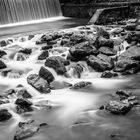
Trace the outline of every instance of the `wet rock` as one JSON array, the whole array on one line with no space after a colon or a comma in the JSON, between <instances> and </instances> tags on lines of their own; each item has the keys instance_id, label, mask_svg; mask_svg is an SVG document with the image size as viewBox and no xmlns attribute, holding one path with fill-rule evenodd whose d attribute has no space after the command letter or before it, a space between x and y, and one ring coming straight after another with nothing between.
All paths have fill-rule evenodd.
<instances>
[{"instance_id":1,"label":"wet rock","mask_svg":"<svg viewBox=\"0 0 140 140\"><path fill-rule=\"evenodd\" d=\"M49 52L45 50L46 51L44 51L38 56L38 60L44 60L49 56Z\"/></svg>"},{"instance_id":2,"label":"wet rock","mask_svg":"<svg viewBox=\"0 0 140 140\"><path fill-rule=\"evenodd\" d=\"M12 72L12 70L8 68L5 69L1 71L1 74L3 77L7 77L8 73L11 72Z\"/></svg>"},{"instance_id":3,"label":"wet rock","mask_svg":"<svg viewBox=\"0 0 140 140\"><path fill-rule=\"evenodd\" d=\"M9 120L12 116L12 114L7 111L9 110L5 109L1 109L0 112L0 121L5 121Z\"/></svg>"},{"instance_id":4,"label":"wet rock","mask_svg":"<svg viewBox=\"0 0 140 140\"><path fill-rule=\"evenodd\" d=\"M67 82L61 81L63 82L59 81L53 81L50 85L51 89L54 90L61 89L68 88L72 86L73 85Z\"/></svg>"},{"instance_id":5,"label":"wet rock","mask_svg":"<svg viewBox=\"0 0 140 140\"><path fill-rule=\"evenodd\" d=\"M104 29L100 27L96 27L97 29L97 36L100 37L100 36L104 38L109 39L110 38L110 34Z\"/></svg>"},{"instance_id":6,"label":"wet rock","mask_svg":"<svg viewBox=\"0 0 140 140\"><path fill-rule=\"evenodd\" d=\"M72 45L78 44L79 43L87 41L86 40L86 36L83 34L78 33L74 33L71 37L70 35L70 41Z\"/></svg>"},{"instance_id":7,"label":"wet rock","mask_svg":"<svg viewBox=\"0 0 140 140\"><path fill-rule=\"evenodd\" d=\"M118 90L116 93L116 95L119 95L122 100L122 98L125 99L131 96L132 94L133 93L123 90Z\"/></svg>"},{"instance_id":8,"label":"wet rock","mask_svg":"<svg viewBox=\"0 0 140 140\"><path fill-rule=\"evenodd\" d=\"M99 50L99 52L108 56L111 56L116 55L117 52L112 48L106 47L101 47Z\"/></svg>"},{"instance_id":9,"label":"wet rock","mask_svg":"<svg viewBox=\"0 0 140 140\"><path fill-rule=\"evenodd\" d=\"M19 127L17 131L16 132L15 137L14 135L14 140L21 140L31 137L36 133L39 131L40 127L48 125L44 123L39 125L34 122L36 121L32 120L31 120L27 122L19 122L18 127Z\"/></svg>"},{"instance_id":10,"label":"wet rock","mask_svg":"<svg viewBox=\"0 0 140 140\"><path fill-rule=\"evenodd\" d=\"M36 74L32 74L28 76L27 79L28 84L29 84L42 93L50 93L51 92L50 89L49 85L47 81L40 77Z\"/></svg>"},{"instance_id":11,"label":"wet rock","mask_svg":"<svg viewBox=\"0 0 140 140\"><path fill-rule=\"evenodd\" d=\"M39 76L43 78L44 79L49 83L53 82L55 78L54 77L50 71L44 67L43 66L40 68L39 75Z\"/></svg>"},{"instance_id":12,"label":"wet rock","mask_svg":"<svg viewBox=\"0 0 140 140\"><path fill-rule=\"evenodd\" d=\"M32 104L29 100L21 98L18 98L15 103L17 105L19 105L23 107L27 107L27 108L31 106Z\"/></svg>"},{"instance_id":13,"label":"wet rock","mask_svg":"<svg viewBox=\"0 0 140 140\"><path fill-rule=\"evenodd\" d=\"M95 70L99 72L103 72L104 71L113 69L114 65L112 58L108 56L101 54L100 53L97 57L92 55L86 58L88 59L86 60L88 65L90 66Z\"/></svg>"},{"instance_id":14,"label":"wet rock","mask_svg":"<svg viewBox=\"0 0 140 140\"><path fill-rule=\"evenodd\" d=\"M86 56L93 55L97 55L98 53L97 49L91 44L88 42L84 42L82 43L74 45L76 46L71 47L69 51L71 55L77 59L81 60L85 58Z\"/></svg>"},{"instance_id":15,"label":"wet rock","mask_svg":"<svg viewBox=\"0 0 140 140\"><path fill-rule=\"evenodd\" d=\"M4 56L4 55L8 55L7 54L5 51L1 50L0 51L0 58Z\"/></svg>"},{"instance_id":16,"label":"wet rock","mask_svg":"<svg viewBox=\"0 0 140 140\"><path fill-rule=\"evenodd\" d=\"M114 41L110 39L106 39L102 37L97 37L96 42L95 40L95 45L97 49L101 47L106 47L113 48L114 46Z\"/></svg>"},{"instance_id":17,"label":"wet rock","mask_svg":"<svg viewBox=\"0 0 140 140\"><path fill-rule=\"evenodd\" d=\"M140 60L140 47L135 46L137 47L132 47L127 50L119 56L117 62L116 61L116 66L114 70L114 71L123 72L127 70L134 69L136 69L138 67Z\"/></svg>"},{"instance_id":18,"label":"wet rock","mask_svg":"<svg viewBox=\"0 0 140 140\"><path fill-rule=\"evenodd\" d=\"M14 59L16 61L25 61L27 59L28 55L21 53L19 53L19 52L15 54Z\"/></svg>"},{"instance_id":19,"label":"wet rock","mask_svg":"<svg viewBox=\"0 0 140 140\"><path fill-rule=\"evenodd\" d=\"M15 103L17 105L16 108L18 114L23 114L21 113L29 112L33 110L31 106L32 104L29 100L21 98L18 98Z\"/></svg>"},{"instance_id":20,"label":"wet rock","mask_svg":"<svg viewBox=\"0 0 140 140\"><path fill-rule=\"evenodd\" d=\"M128 113L131 109L132 107L131 103L130 103L126 101L127 102L123 101L110 101L108 105L106 106L106 110L114 114L119 114L117 115L121 114L119 115L124 115Z\"/></svg>"},{"instance_id":21,"label":"wet rock","mask_svg":"<svg viewBox=\"0 0 140 140\"><path fill-rule=\"evenodd\" d=\"M48 40L47 45L49 45L49 46L57 44L57 41L55 40L51 40L53 41L49 41Z\"/></svg>"},{"instance_id":22,"label":"wet rock","mask_svg":"<svg viewBox=\"0 0 140 140\"><path fill-rule=\"evenodd\" d=\"M64 75L62 74L66 73L65 62L67 62L62 60L66 60L58 56L53 56L48 58L47 57L45 64L45 66L52 68L56 71L57 74Z\"/></svg>"},{"instance_id":23,"label":"wet rock","mask_svg":"<svg viewBox=\"0 0 140 140\"><path fill-rule=\"evenodd\" d=\"M32 98L32 96L26 89L22 88L19 90L18 89L17 95L18 97L27 98Z\"/></svg>"},{"instance_id":24,"label":"wet rock","mask_svg":"<svg viewBox=\"0 0 140 140\"><path fill-rule=\"evenodd\" d=\"M117 73L109 71L106 71L102 73L101 78L110 78L117 77L119 75Z\"/></svg>"},{"instance_id":25,"label":"wet rock","mask_svg":"<svg viewBox=\"0 0 140 140\"><path fill-rule=\"evenodd\" d=\"M29 35L28 38L28 40L30 40L36 36L34 35Z\"/></svg>"},{"instance_id":26,"label":"wet rock","mask_svg":"<svg viewBox=\"0 0 140 140\"><path fill-rule=\"evenodd\" d=\"M83 65L79 63L74 63L73 65L72 63L68 69L68 72L67 72L70 76L74 77L81 78L81 75L84 70L84 65Z\"/></svg>"},{"instance_id":27,"label":"wet rock","mask_svg":"<svg viewBox=\"0 0 140 140\"><path fill-rule=\"evenodd\" d=\"M2 40L1 42L0 40L0 46L3 47L7 46L8 44L6 40Z\"/></svg>"},{"instance_id":28,"label":"wet rock","mask_svg":"<svg viewBox=\"0 0 140 140\"><path fill-rule=\"evenodd\" d=\"M134 23L132 24L128 24L125 26L125 30L134 31L135 31L136 27L136 24Z\"/></svg>"},{"instance_id":29,"label":"wet rock","mask_svg":"<svg viewBox=\"0 0 140 140\"><path fill-rule=\"evenodd\" d=\"M40 49L44 50L48 50L53 48L53 46L51 45L46 45L48 46L44 46Z\"/></svg>"},{"instance_id":30,"label":"wet rock","mask_svg":"<svg viewBox=\"0 0 140 140\"><path fill-rule=\"evenodd\" d=\"M24 48L24 49L18 51L19 53L23 53L29 55L32 53L32 49L28 48Z\"/></svg>"},{"instance_id":31,"label":"wet rock","mask_svg":"<svg viewBox=\"0 0 140 140\"><path fill-rule=\"evenodd\" d=\"M5 69L7 67L5 63L4 62L0 60L0 69Z\"/></svg>"},{"instance_id":32,"label":"wet rock","mask_svg":"<svg viewBox=\"0 0 140 140\"><path fill-rule=\"evenodd\" d=\"M90 82L80 82L75 84L69 89L80 89L85 88L92 85L92 83Z\"/></svg>"},{"instance_id":33,"label":"wet rock","mask_svg":"<svg viewBox=\"0 0 140 140\"><path fill-rule=\"evenodd\" d=\"M12 88L10 89L9 89L4 92L6 96L7 95L8 97L8 95L12 95L16 93L16 89Z\"/></svg>"}]
</instances>

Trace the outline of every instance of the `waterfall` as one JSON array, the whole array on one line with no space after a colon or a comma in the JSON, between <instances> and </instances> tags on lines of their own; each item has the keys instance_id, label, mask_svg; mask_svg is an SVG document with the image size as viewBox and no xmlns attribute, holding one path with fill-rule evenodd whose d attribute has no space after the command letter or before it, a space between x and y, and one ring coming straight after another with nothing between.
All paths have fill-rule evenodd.
<instances>
[{"instance_id":1,"label":"waterfall","mask_svg":"<svg viewBox=\"0 0 140 140\"><path fill-rule=\"evenodd\" d=\"M10 24L15 23L23 22L24 21L28 21L44 19L52 17L57 17L62 15L61 12L61 10L59 0L0 0L0 25Z\"/></svg>"}]
</instances>

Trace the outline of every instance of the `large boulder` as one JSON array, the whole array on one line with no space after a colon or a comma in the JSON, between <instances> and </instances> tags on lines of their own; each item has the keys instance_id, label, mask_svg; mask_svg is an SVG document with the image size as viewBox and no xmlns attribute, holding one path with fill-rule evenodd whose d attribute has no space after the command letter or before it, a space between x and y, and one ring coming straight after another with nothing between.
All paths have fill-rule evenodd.
<instances>
[{"instance_id":1,"label":"large boulder","mask_svg":"<svg viewBox=\"0 0 140 140\"><path fill-rule=\"evenodd\" d=\"M53 57L49 57L46 59L45 66L52 68L56 71L57 74L63 75L65 72L66 74L66 70L65 66L66 60L61 57L57 56L51 56Z\"/></svg>"},{"instance_id":2,"label":"large boulder","mask_svg":"<svg viewBox=\"0 0 140 140\"><path fill-rule=\"evenodd\" d=\"M98 53L97 49L93 46L94 45L89 42L83 42L79 44L74 45L76 46L71 47L69 51L71 55L77 59L82 60L80 59L84 59L86 56L93 55L97 55Z\"/></svg>"},{"instance_id":3,"label":"large boulder","mask_svg":"<svg viewBox=\"0 0 140 140\"><path fill-rule=\"evenodd\" d=\"M40 67L39 76L46 80L47 80L48 84L49 83L53 82L55 78L54 77L50 71L44 67L42 65L41 69Z\"/></svg>"},{"instance_id":4,"label":"large boulder","mask_svg":"<svg viewBox=\"0 0 140 140\"><path fill-rule=\"evenodd\" d=\"M109 71L104 71L101 76L101 78L110 78L117 77L119 75L117 73Z\"/></svg>"},{"instance_id":5,"label":"large boulder","mask_svg":"<svg viewBox=\"0 0 140 140\"><path fill-rule=\"evenodd\" d=\"M0 69L3 69L7 67L5 63L0 60Z\"/></svg>"},{"instance_id":6,"label":"large boulder","mask_svg":"<svg viewBox=\"0 0 140 140\"><path fill-rule=\"evenodd\" d=\"M19 127L17 131L16 132L15 137L14 135L14 140L21 140L31 137L36 133L37 133L42 126L46 126L47 124L44 123L39 125L34 122L36 121L33 120L31 120L27 122L19 122L18 127Z\"/></svg>"},{"instance_id":7,"label":"large boulder","mask_svg":"<svg viewBox=\"0 0 140 140\"><path fill-rule=\"evenodd\" d=\"M49 56L49 52L47 50L43 51L38 57L38 60L44 60Z\"/></svg>"},{"instance_id":8,"label":"large boulder","mask_svg":"<svg viewBox=\"0 0 140 140\"><path fill-rule=\"evenodd\" d=\"M50 89L49 85L47 81L40 77L36 74L32 74L28 76L27 79L28 84L29 84L42 93L50 93L51 92Z\"/></svg>"},{"instance_id":9,"label":"large boulder","mask_svg":"<svg viewBox=\"0 0 140 140\"><path fill-rule=\"evenodd\" d=\"M114 66L114 64L112 58L108 56L101 54L100 53L97 57L92 55L86 58L88 59L86 60L88 65L90 66L95 70L99 72L102 72L107 70L111 70Z\"/></svg>"},{"instance_id":10,"label":"large boulder","mask_svg":"<svg viewBox=\"0 0 140 140\"><path fill-rule=\"evenodd\" d=\"M12 117L11 113L9 113L7 109L1 109L0 112L0 121L4 121L8 120Z\"/></svg>"},{"instance_id":11,"label":"large boulder","mask_svg":"<svg viewBox=\"0 0 140 140\"><path fill-rule=\"evenodd\" d=\"M123 72L127 70L133 69L137 69L138 65L139 67L140 59L140 47L136 47L138 46L134 47L131 47L119 56L117 62L116 61L116 66L114 70L114 71Z\"/></svg>"}]
</instances>

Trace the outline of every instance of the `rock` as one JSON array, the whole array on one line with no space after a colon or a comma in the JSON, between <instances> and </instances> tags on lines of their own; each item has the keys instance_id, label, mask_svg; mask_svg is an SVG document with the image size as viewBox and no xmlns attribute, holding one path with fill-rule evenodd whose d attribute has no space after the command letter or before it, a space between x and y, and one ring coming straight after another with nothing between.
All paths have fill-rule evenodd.
<instances>
[{"instance_id":1,"label":"rock","mask_svg":"<svg viewBox=\"0 0 140 140\"><path fill-rule=\"evenodd\" d=\"M55 90L60 89L68 88L72 86L72 84L62 81L63 82L59 81L53 81L50 85L51 89Z\"/></svg>"},{"instance_id":2,"label":"rock","mask_svg":"<svg viewBox=\"0 0 140 140\"><path fill-rule=\"evenodd\" d=\"M110 38L110 34L104 29L100 27L97 26L96 29L97 27L97 36L100 37L100 36L104 38L109 39Z\"/></svg>"},{"instance_id":3,"label":"rock","mask_svg":"<svg viewBox=\"0 0 140 140\"><path fill-rule=\"evenodd\" d=\"M101 78L110 78L117 77L119 75L117 73L108 71L106 71L102 73Z\"/></svg>"},{"instance_id":4,"label":"rock","mask_svg":"<svg viewBox=\"0 0 140 140\"><path fill-rule=\"evenodd\" d=\"M15 54L14 59L16 61L25 61L26 60L28 56L26 54L18 52L18 53Z\"/></svg>"},{"instance_id":5,"label":"rock","mask_svg":"<svg viewBox=\"0 0 140 140\"><path fill-rule=\"evenodd\" d=\"M49 46L57 44L57 41L55 40L51 40L53 41L49 41L48 40L47 45L49 45Z\"/></svg>"},{"instance_id":6,"label":"rock","mask_svg":"<svg viewBox=\"0 0 140 140\"><path fill-rule=\"evenodd\" d=\"M114 114L123 115L127 114L131 109L132 107L131 103L122 101L110 101L108 105L106 106L106 110Z\"/></svg>"},{"instance_id":7,"label":"rock","mask_svg":"<svg viewBox=\"0 0 140 140\"><path fill-rule=\"evenodd\" d=\"M53 56L48 58L47 57L45 64L45 66L52 68L56 71L57 74L62 75L65 73L66 73L66 69L64 65L65 65L65 61L61 61L64 60L66 60L58 56Z\"/></svg>"},{"instance_id":8,"label":"rock","mask_svg":"<svg viewBox=\"0 0 140 140\"><path fill-rule=\"evenodd\" d=\"M32 53L32 49L28 48L24 48L24 49L18 51L19 53L23 53L29 55Z\"/></svg>"},{"instance_id":9,"label":"rock","mask_svg":"<svg viewBox=\"0 0 140 140\"><path fill-rule=\"evenodd\" d=\"M43 78L44 79L49 83L53 82L55 78L54 77L50 71L44 67L43 66L40 68L39 75L39 76Z\"/></svg>"},{"instance_id":10,"label":"rock","mask_svg":"<svg viewBox=\"0 0 140 140\"><path fill-rule=\"evenodd\" d=\"M134 31L135 31L136 27L136 24L134 23L130 23L132 24L128 24L125 26L125 30Z\"/></svg>"},{"instance_id":11,"label":"rock","mask_svg":"<svg viewBox=\"0 0 140 140\"><path fill-rule=\"evenodd\" d=\"M18 114L23 114L21 113L29 112L33 110L31 106L32 104L29 100L21 98L18 98L15 103L17 105L16 108Z\"/></svg>"},{"instance_id":12,"label":"rock","mask_svg":"<svg viewBox=\"0 0 140 140\"><path fill-rule=\"evenodd\" d=\"M9 110L5 109L1 109L0 112L0 121L5 121L9 120L12 116L12 114L7 111Z\"/></svg>"},{"instance_id":13,"label":"rock","mask_svg":"<svg viewBox=\"0 0 140 140\"><path fill-rule=\"evenodd\" d=\"M68 69L68 72L67 72L70 76L78 78L81 78L81 75L84 70L84 65L79 63L74 63L73 65L72 63Z\"/></svg>"},{"instance_id":14,"label":"rock","mask_svg":"<svg viewBox=\"0 0 140 140\"><path fill-rule=\"evenodd\" d=\"M36 36L34 35L29 35L28 38L28 40L30 40Z\"/></svg>"},{"instance_id":15,"label":"rock","mask_svg":"<svg viewBox=\"0 0 140 140\"><path fill-rule=\"evenodd\" d=\"M44 46L40 49L44 50L48 50L53 48L53 46L51 45L46 45L48 46Z\"/></svg>"},{"instance_id":16,"label":"rock","mask_svg":"<svg viewBox=\"0 0 140 140\"><path fill-rule=\"evenodd\" d=\"M81 60L85 58L86 56L93 55L97 55L98 53L97 49L91 44L88 42L83 42L79 44L74 45L76 46L71 47L69 51L71 55L77 59Z\"/></svg>"},{"instance_id":17,"label":"rock","mask_svg":"<svg viewBox=\"0 0 140 140\"><path fill-rule=\"evenodd\" d=\"M10 96L14 94L16 94L16 89L12 88L10 89L9 89L4 92L6 96L9 96L10 94Z\"/></svg>"},{"instance_id":18,"label":"rock","mask_svg":"<svg viewBox=\"0 0 140 140\"><path fill-rule=\"evenodd\" d=\"M106 47L101 47L99 50L99 52L108 56L112 56L116 55L117 52L112 48Z\"/></svg>"},{"instance_id":19,"label":"rock","mask_svg":"<svg viewBox=\"0 0 140 140\"><path fill-rule=\"evenodd\" d=\"M92 55L86 58L88 59L86 60L88 65L90 66L95 70L99 72L103 72L104 71L113 69L114 65L112 58L108 56L101 54L100 53L97 57Z\"/></svg>"},{"instance_id":20,"label":"rock","mask_svg":"<svg viewBox=\"0 0 140 140\"><path fill-rule=\"evenodd\" d=\"M32 104L29 100L21 98L18 98L15 102L15 104L20 106L25 107L27 108L31 106Z\"/></svg>"},{"instance_id":21,"label":"rock","mask_svg":"<svg viewBox=\"0 0 140 140\"><path fill-rule=\"evenodd\" d=\"M0 40L0 46L3 47L7 46L8 44L6 40L2 40L1 42Z\"/></svg>"},{"instance_id":22,"label":"rock","mask_svg":"<svg viewBox=\"0 0 140 140\"><path fill-rule=\"evenodd\" d=\"M96 41L95 42L95 46L97 49L101 47L106 47L113 48L114 46L114 41L110 39L106 39L102 37L97 37Z\"/></svg>"},{"instance_id":23,"label":"rock","mask_svg":"<svg viewBox=\"0 0 140 140\"><path fill-rule=\"evenodd\" d=\"M136 27L136 31L140 31L140 25L137 25Z\"/></svg>"},{"instance_id":24,"label":"rock","mask_svg":"<svg viewBox=\"0 0 140 140\"><path fill-rule=\"evenodd\" d=\"M83 34L78 33L74 33L71 37L70 35L70 43L73 45L78 44L82 42L85 42L86 40L86 36Z\"/></svg>"},{"instance_id":25,"label":"rock","mask_svg":"<svg viewBox=\"0 0 140 140\"><path fill-rule=\"evenodd\" d=\"M31 137L36 133L39 131L40 127L45 126L43 125L48 125L46 124L39 124L41 125L36 124L34 120L31 120L27 122L19 122L18 127L19 125L18 131L17 129L16 133L14 137L14 140L21 140Z\"/></svg>"},{"instance_id":26,"label":"rock","mask_svg":"<svg viewBox=\"0 0 140 140\"><path fill-rule=\"evenodd\" d=\"M45 50L46 51L44 51L38 56L38 60L44 60L49 56L49 52Z\"/></svg>"},{"instance_id":27,"label":"rock","mask_svg":"<svg viewBox=\"0 0 140 140\"><path fill-rule=\"evenodd\" d=\"M1 50L0 51L0 58L4 56L4 55L8 55L7 54L5 51Z\"/></svg>"},{"instance_id":28,"label":"rock","mask_svg":"<svg viewBox=\"0 0 140 140\"><path fill-rule=\"evenodd\" d=\"M118 95L119 95L122 100L122 96L124 100L125 99L131 96L132 94L133 93L123 90L119 90L115 93Z\"/></svg>"},{"instance_id":29,"label":"rock","mask_svg":"<svg viewBox=\"0 0 140 140\"><path fill-rule=\"evenodd\" d=\"M137 47L131 47L119 56L117 61L116 64L114 71L117 72L123 72L127 70L133 69L137 69L138 65L139 67L140 57L140 47L139 47L135 46Z\"/></svg>"},{"instance_id":30,"label":"rock","mask_svg":"<svg viewBox=\"0 0 140 140\"><path fill-rule=\"evenodd\" d=\"M28 84L29 84L42 93L50 93L51 92L50 89L49 85L47 81L40 77L36 74L32 74L28 76L27 79Z\"/></svg>"},{"instance_id":31,"label":"rock","mask_svg":"<svg viewBox=\"0 0 140 140\"><path fill-rule=\"evenodd\" d=\"M69 89L80 89L85 88L92 85L92 83L90 82L80 82L75 84Z\"/></svg>"},{"instance_id":32,"label":"rock","mask_svg":"<svg viewBox=\"0 0 140 140\"><path fill-rule=\"evenodd\" d=\"M0 99L0 105L9 103L9 101L8 100L4 100Z\"/></svg>"},{"instance_id":33,"label":"rock","mask_svg":"<svg viewBox=\"0 0 140 140\"><path fill-rule=\"evenodd\" d=\"M7 77L8 73L11 72L12 72L12 70L8 68L5 69L1 71L1 74L3 77Z\"/></svg>"},{"instance_id":34,"label":"rock","mask_svg":"<svg viewBox=\"0 0 140 140\"><path fill-rule=\"evenodd\" d=\"M7 67L5 63L4 62L0 60L0 69L5 69Z\"/></svg>"},{"instance_id":35,"label":"rock","mask_svg":"<svg viewBox=\"0 0 140 140\"><path fill-rule=\"evenodd\" d=\"M27 98L32 98L32 96L26 89L22 88L19 90L18 89L17 95L18 97Z\"/></svg>"}]
</instances>

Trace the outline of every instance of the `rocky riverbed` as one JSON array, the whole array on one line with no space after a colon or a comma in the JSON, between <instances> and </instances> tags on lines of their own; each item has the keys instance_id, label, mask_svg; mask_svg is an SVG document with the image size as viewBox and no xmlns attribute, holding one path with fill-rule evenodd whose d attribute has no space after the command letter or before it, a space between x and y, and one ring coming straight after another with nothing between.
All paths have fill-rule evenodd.
<instances>
[{"instance_id":1,"label":"rocky riverbed","mask_svg":"<svg viewBox=\"0 0 140 140\"><path fill-rule=\"evenodd\" d=\"M136 27L136 19L124 21L119 25L98 26L94 25L90 25L56 31L47 32L39 34L17 37L6 38L0 41L0 85L1 90L0 99L0 140L20 140L24 139L33 140L60 140L67 140L89 140L93 139L98 140L117 140L127 140L131 139L135 140L139 140L139 127L140 123L139 119L140 115L139 97L139 84L140 78L139 74L140 70L140 32L139 27Z\"/></svg>"}]
</instances>

